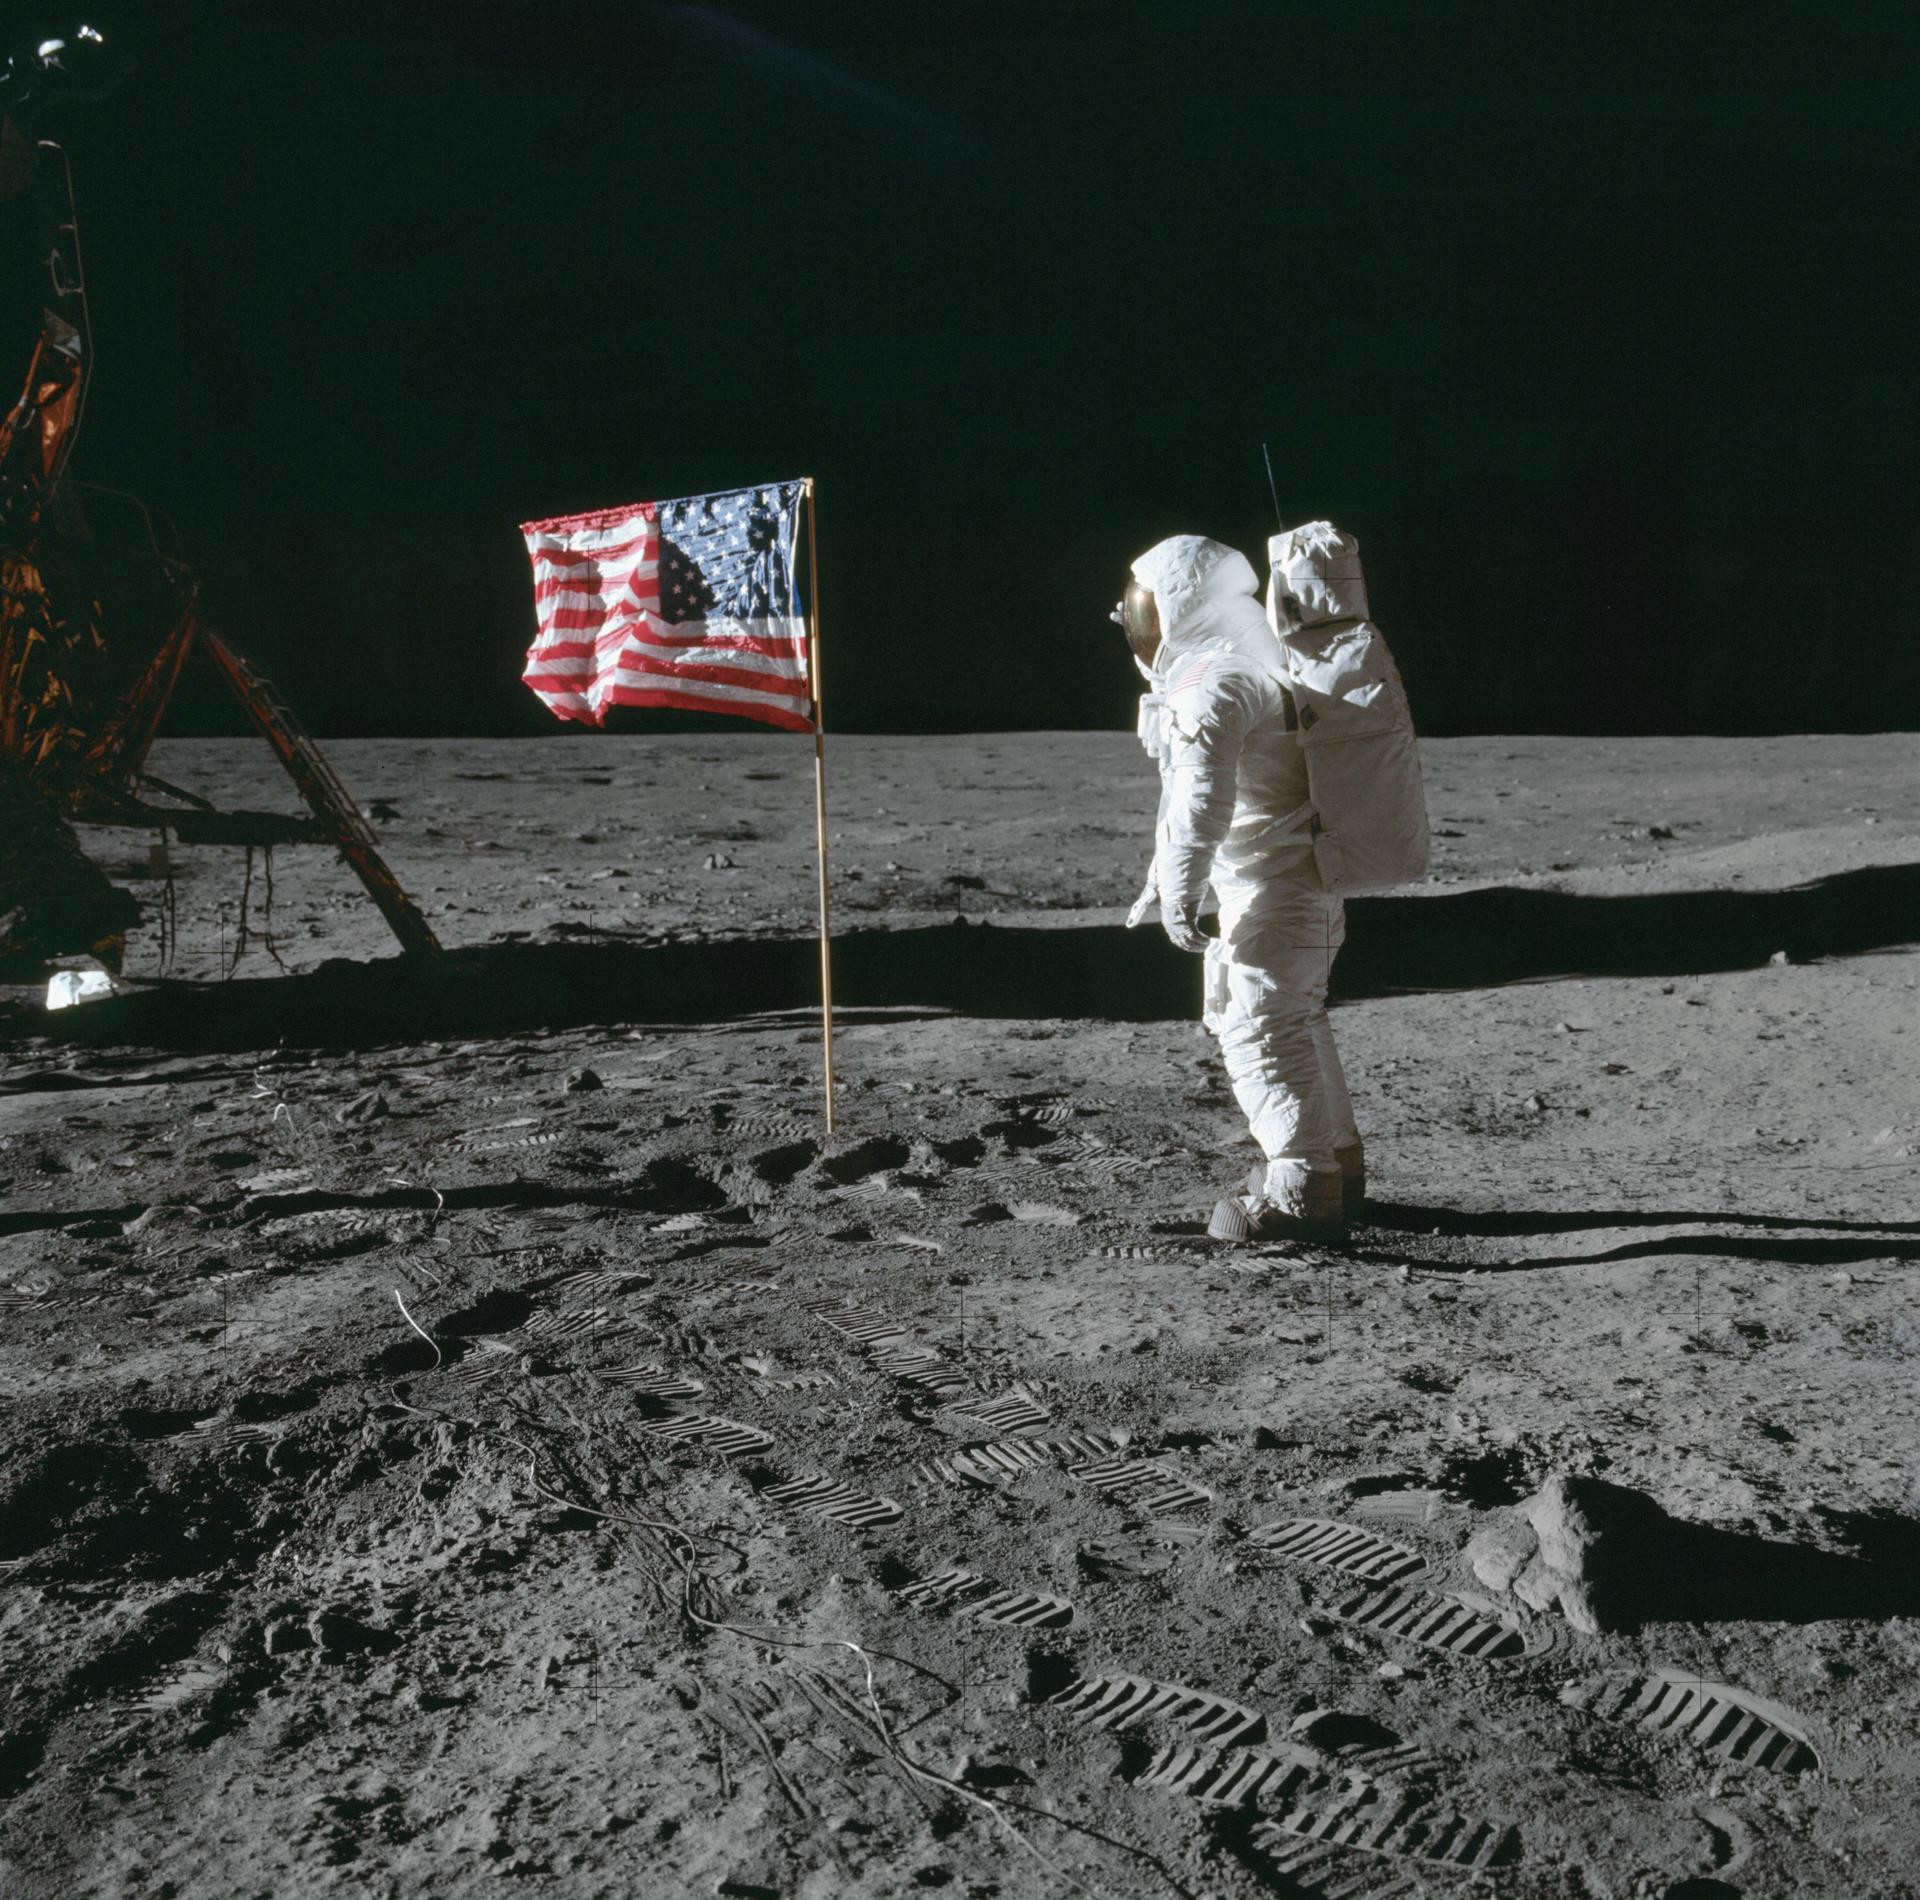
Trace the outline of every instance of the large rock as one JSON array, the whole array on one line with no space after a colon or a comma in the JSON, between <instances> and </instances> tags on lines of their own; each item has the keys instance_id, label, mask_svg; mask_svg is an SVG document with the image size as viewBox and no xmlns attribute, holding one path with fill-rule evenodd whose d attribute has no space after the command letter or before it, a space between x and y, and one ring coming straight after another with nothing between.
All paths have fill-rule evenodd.
<instances>
[{"instance_id":1,"label":"large rock","mask_svg":"<svg viewBox=\"0 0 1920 1900\"><path fill-rule=\"evenodd\" d=\"M1556 1612L1584 1632L1626 1629L1654 1621L1694 1622L1731 1620L1799 1622L1920 1616L1920 1574L1911 1562L1873 1563L1669 1516L1651 1498L1596 1478L1555 1473L1533 1498L1491 1520L1469 1544L1467 1555L1480 1582L1539 1610Z\"/></svg>"},{"instance_id":2,"label":"large rock","mask_svg":"<svg viewBox=\"0 0 1920 1900\"><path fill-rule=\"evenodd\" d=\"M1552 1473L1537 1494L1481 1531L1466 1552L1477 1578L1491 1589L1510 1593L1537 1610L1559 1612L1573 1627L1589 1633L1633 1627L1648 1613L1663 1562L1671 1564L1687 1530L1644 1495L1595 1477Z\"/></svg>"}]
</instances>

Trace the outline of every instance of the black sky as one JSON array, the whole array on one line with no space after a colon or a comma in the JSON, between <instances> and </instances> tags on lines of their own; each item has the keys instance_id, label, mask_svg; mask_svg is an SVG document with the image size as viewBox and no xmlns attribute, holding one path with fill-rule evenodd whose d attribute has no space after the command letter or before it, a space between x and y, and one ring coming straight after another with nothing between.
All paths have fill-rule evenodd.
<instances>
[{"instance_id":1,"label":"black sky","mask_svg":"<svg viewBox=\"0 0 1920 1900\"><path fill-rule=\"evenodd\" d=\"M324 733L551 730L516 678L532 622L520 519L812 472L819 479L829 725L866 730L1129 724L1135 683L1106 615L1132 554L1187 528L1260 549L1271 522L1258 445L1271 441L1288 519L1328 513L1361 535L1380 619L1430 731L1920 728L1920 590L1910 473L1920 420L1914 231L1915 9L1909 6L1134 5L994 7L359 5L106 15L137 63L114 97L61 115L81 203L98 367L75 475L137 492L173 517L221 623Z\"/></svg>"}]
</instances>

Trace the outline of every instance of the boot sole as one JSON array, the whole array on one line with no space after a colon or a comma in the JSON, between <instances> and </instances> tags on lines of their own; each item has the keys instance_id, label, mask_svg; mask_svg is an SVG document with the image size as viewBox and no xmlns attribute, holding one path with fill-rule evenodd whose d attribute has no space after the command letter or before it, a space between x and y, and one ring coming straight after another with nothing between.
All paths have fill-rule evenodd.
<instances>
[{"instance_id":1,"label":"boot sole","mask_svg":"<svg viewBox=\"0 0 1920 1900\"><path fill-rule=\"evenodd\" d=\"M1217 1201L1208 1225L1207 1234L1213 1239L1232 1242L1246 1242L1254 1237L1253 1225L1244 1209L1233 1199L1225 1198Z\"/></svg>"},{"instance_id":2,"label":"boot sole","mask_svg":"<svg viewBox=\"0 0 1920 1900\"><path fill-rule=\"evenodd\" d=\"M1357 1180L1343 1179L1342 1206L1341 1221L1346 1224L1357 1224L1363 1220L1366 1206L1365 1182L1363 1177ZM1249 1196L1258 1199L1264 1191L1266 1178L1265 1164L1256 1164L1249 1169L1244 1189Z\"/></svg>"},{"instance_id":3,"label":"boot sole","mask_svg":"<svg viewBox=\"0 0 1920 1900\"><path fill-rule=\"evenodd\" d=\"M1338 1245L1348 1237L1344 1221L1315 1222L1290 1219L1283 1222L1272 1217L1257 1224L1237 1200L1229 1198L1217 1202L1207 1228L1209 1238L1232 1243L1293 1240Z\"/></svg>"}]
</instances>

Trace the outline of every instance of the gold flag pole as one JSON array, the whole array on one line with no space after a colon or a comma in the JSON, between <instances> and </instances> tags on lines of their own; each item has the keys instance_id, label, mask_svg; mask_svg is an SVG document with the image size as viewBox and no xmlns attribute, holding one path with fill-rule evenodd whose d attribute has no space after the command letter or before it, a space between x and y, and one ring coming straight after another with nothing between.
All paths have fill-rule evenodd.
<instances>
[{"instance_id":1,"label":"gold flag pole","mask_svg":"<svg viewBox=\"0 0 1920 1900\"><path fill-rule=\"evenodd\" d=\"M810 682L814 733L823 1031L824 1075L827 1131L832 1134L836 1125L833 1049L833 1023L824 744L821 693L821 659L818 567L814 478L804 478L808 529Z\"/></svg>"}]
</instances>

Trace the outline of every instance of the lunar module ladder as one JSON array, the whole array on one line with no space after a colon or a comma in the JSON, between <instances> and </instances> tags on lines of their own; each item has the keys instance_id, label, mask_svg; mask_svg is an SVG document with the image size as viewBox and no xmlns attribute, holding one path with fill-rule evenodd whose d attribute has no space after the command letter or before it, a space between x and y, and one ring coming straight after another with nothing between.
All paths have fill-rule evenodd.
<instances>
[{"instance_id":1,"label":"lunar module ladder","mask_svg":"<svg viewBox=\"0 0 1920 1900\"><path fill-rule=\"evenodd\" d=\"M75 320L49 309L18 402L0 418L0 560L8 570L7 600L0 616L0 771L30 779L43 772L47 787L61 791L68 814L111 823L168 823L173 815L142 804L135 790L140 779L195 806L189 818L212 841L265 842L304 835L335 845L409 954L436 954L441 949L433 930L384 862L373 833L351 797L272 685L198 621L198 588L189 584L172 632L89 745L67 715L72 698L56 669L35 694L23 690L19 650L47 652L49 631L27 624L23 603L47 609L37 553L43 511L66 462L84 403L90 347L70 170L65 170L65 217L44 234L55 299ZM314 816L313 828L273 814L222 814L141 769L195 639L199 639L293 780ZM135 501L148 523L148 540L162 568L187 581L186 570L162 558L144 505ZM58 709L45 731L34 731L25 711L46 705ZM10 69L0 81L0 102L16 112L3 82L18 77ZM65 169L65 153L43 139L37 149L58 154ZM0 194L11 198L24 187L16 178ZM17 122L8 116L9 162Z\"/></svg>"},{"instance_id":2,"label":"lunar module ladder","mask_svg":"<svg viewBox=\"0 0 1920 1900\"><path fill-rule=\"evenodd\" d=\"M250 844L291 838L332 843L365 887L406 952L433 954L441 949L433 931L382 858L376 838L353 799L271 682L198 620L198 586L190 586L172 631L82 756L74 814L106 823L165 823L170 814L139 801L134 789L141 780L197 807L175 820L183 839L198 831L203 841ZM311 828L268 814L219 814L198 797L145 772L145 760L195 641L201 645L284 766L315 818Z\"/></svg>"},{"instance_id":3,"label":"lunar module ladder","mask_svg":"<svg viewBox=\"0 0 1920 1900\"><path fill-rule=\"evenodd\" d=\"M408 954L435 954L442 950L436 935L382 858L374 833L339 779L270 682L204 626L198 633L208 653L282 763L319 822L382 913L403 948Z\"/></svg>"}]
</instances>

